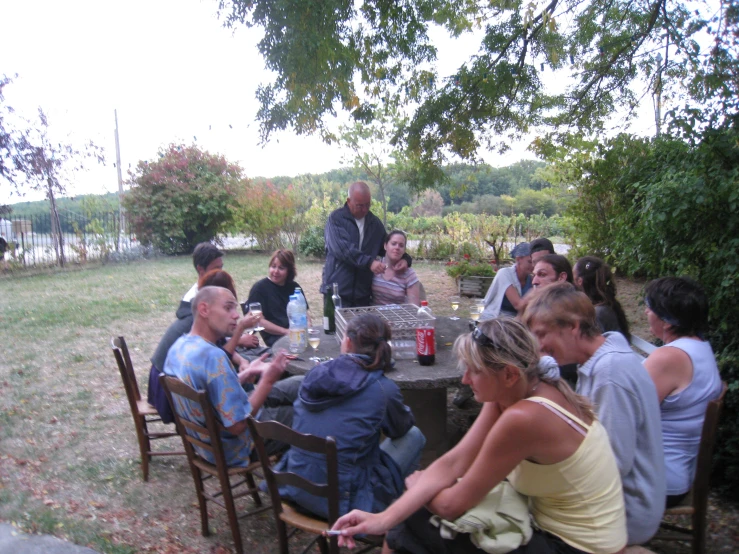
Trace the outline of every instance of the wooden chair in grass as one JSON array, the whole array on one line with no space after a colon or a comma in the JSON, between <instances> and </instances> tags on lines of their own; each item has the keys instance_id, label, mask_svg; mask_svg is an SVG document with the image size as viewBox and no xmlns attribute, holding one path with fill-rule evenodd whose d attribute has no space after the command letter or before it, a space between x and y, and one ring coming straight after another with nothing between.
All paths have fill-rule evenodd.
<instances>
[{"instance_id":1,"label":"wooden chair in grass","mask_svg":"<svg viewBox=\"0 0 739 554\"><path fill-rule=\"evenodd\" d=\"M142 399L125 339L121 336L112 339L111 345L119 370L128 400L134 423L141 455L143 477L144 481L148 481L149 463L152 457L159 456L185 455L185 451L152 451L151 441L177 436L176 431L158 432L150 431L148 427L149 424L161 421L156 408L143 399Z\"/></svg>"},{"instance_id":2,"label":"wooden chair in grass","mask_svg":"<svg viewBox=\"0 0 739 554\"><path fill-rule=\"evenodd\" d=\"M162 375L160 381L174 412L176 424L185 448L195 486L201 517L201 532L203 536L209 536L207 501L226 510L237 554L243 554L243 547L238 520L270 509L269 505L263 506L254 478L254 472L262 467L260 463L253 463L246 467L231 467L227 466L220 434L224 429L205 391L196 390L172 376ZM205 426L181 417L176 407L177 401L176 397L180 397L198 405L198 411L205 417ZM236 510L235 501L249 494L257 508L239 514ZM209 462L195 450L195 446L210 452L216 464Z\"/></svg>"},{"instance_id":3,"label":"wooden chair in grass","mask_svg":"<svg viewBox=\"0 0 739 554\"><path fill-rule=\"evenodd\" d=\"M661 523L659 531L651 540L691 542L691 554L704 554L707 524L707 509L710 477L712 466L712 460L720 415L728 385L724 382L719 398L708 403L702 431L694 480L690 493L681 504L665 511L665 516L691 516L691 528L687 528L665 521Z\"/></svg>"},{"instance_id":4,"label":"wooden chair in grass","mask_svg":"<svg viewBox=\"0 0 739 554\"><path fill-rule=\"evenodd\" d=\"M267 455L264 440L276 440L307 451L325 456L327 483L315 483L291 472L278 472L274 470L272 459L263 464L263 471L269 490L276 523L281 554L289 554L287 526L316 536L303 551L304 554L317 542L322 554L339 554L337 535L327 537L322 534L330 528L339 516L339 496L338 465L336 443L333 437L323 438L297 432L279 422L271 421L260 422L251 417L247 420L260 460L265 460ZM300 488L313 495L327 499L329 518L324 520L301 512L280 497L278 486L287 485ZM369 539L356 539L369 545L354 554L360 554L381 546L381 541L376 537Z\"/></svg>"}]
</instances>

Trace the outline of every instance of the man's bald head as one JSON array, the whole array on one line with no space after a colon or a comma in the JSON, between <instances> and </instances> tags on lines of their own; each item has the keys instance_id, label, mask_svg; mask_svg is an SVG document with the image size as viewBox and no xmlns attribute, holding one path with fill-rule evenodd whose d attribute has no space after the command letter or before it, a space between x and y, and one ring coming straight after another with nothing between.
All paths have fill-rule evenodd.
<instances>
[{"instance_id":1,"label":"man's bald head","mask_svg":"<svg viewBox=\"0 0 739 554\"><path fill-rule=\"evenodd\" d=\"M193 324L193 333L201 336L213 342L230 335L234 330L240 316L236 299L228 289L214 286L207 286L200 289L192 301L192 307L194 319Z\"/></svg>"},{"instance_id":2,"label":"man's bald head","mask_svg":"<svg viewBox=\"0 0 739 554\"><path fill-rule=\"evenodd\" d=\"M358 181L353 183L349 186L347 204L353 217L356 219L363 219L369 211L371 204L371 192L366 182Z\"/></svg>"}]
</instances>

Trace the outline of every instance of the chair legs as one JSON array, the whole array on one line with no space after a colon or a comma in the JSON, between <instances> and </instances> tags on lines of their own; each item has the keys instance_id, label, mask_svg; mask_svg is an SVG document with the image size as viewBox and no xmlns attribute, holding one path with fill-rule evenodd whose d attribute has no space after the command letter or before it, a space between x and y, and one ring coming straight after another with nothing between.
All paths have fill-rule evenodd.
<instances>
[{"instance_id":1,"label":"chair legs","mask_svg":"<svg viewBox=\"0 0 739 554\"><path fill-rule=\"evenodd\" d=\"M149 467L151 444L148 435L148 430L145 418L138 416L134 416L135 425L137 434L140 451L142 465L143 479L144 481L148 481Z\"/></svg>"}]
</instances>

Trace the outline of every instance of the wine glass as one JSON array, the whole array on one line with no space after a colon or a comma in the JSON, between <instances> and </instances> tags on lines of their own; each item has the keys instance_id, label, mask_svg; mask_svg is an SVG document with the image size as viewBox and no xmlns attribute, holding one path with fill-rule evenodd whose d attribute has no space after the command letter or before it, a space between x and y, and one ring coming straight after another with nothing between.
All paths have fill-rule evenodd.
<instances>
[{"instance_id":1,"label":"wine glass","mask_svg":"<svg viewBox=\"0 0 739 554\"><path fill-rule=\"evenodd\" d=\"M257 302L249 303L249 311L252 315L256 316L261 320L262 312L262 308L261 303ZM260 325L259 321L258 319L257 324L253 331L260 331L264 330L264 327Z\"/></svg>"},{"instance_id":2,"label":"wine glass","mask_svg":"<svg viewBox=\"0 0 739 554\"><path fill-rule=\"evenodd\" d=\"M481 313L477 304L473 303L472 303L469 308L470 312L470 318L475 322L479 320Z\"/></svg>"},{"instance_id":3,"label":"wine glass","mask_svg":"<svg viewBox=\"0 0 739 554\"><path fill-rule=\"evenodd\" d=\"M460 297L458 296L452 296L451 299L451 304L452 310L456 313L460 305ZM455 315L449 318L452 320L460 320L458 319L460 318Z\"/></svg>"},{"instance_id":4,"label":"wine glass","mask_svg":"<svg viewBox=\"0 0 739 554\"><path fill-rule=\"evenodd\" d=\"M308 341L313 350L317 350L321 340L321 330L312 328L308 330Z\"/></svg>"}]
</instances>

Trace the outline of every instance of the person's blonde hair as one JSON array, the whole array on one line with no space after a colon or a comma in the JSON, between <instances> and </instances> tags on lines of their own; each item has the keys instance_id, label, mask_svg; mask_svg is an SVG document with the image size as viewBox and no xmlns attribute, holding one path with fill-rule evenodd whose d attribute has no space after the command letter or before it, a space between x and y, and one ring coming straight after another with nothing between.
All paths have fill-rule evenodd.
<instances>
[{"instance_id":1,"label":"person's blonde hair","mask_svg":"<svg viewBox=\"0 0 739 554\"><path fill-rule=\"evenodd\" d=\"M517 320L509 317L500 317L479 323L478 329L482 336L476 339L473 332L461 335L456 340L453 347L460 369L476 372L494 373L502 370L506 367L513 367L519 370L521 376L527 384L536 378L556 388L573 408L579 418L588 420L594 417L592 406L587 398L576 394L563 379L550 377L545 370L540 369L539 348L535 338L525 326Z\"/></svg>"},{"instance_id":2,"label":"person's blonde hair","mask_svg":"<svg viewBox=\"0 0 739 554\"><path fill-rule=\"evenodd\" d=\"M530 297L523 315L523 321L530 328L535 322L543 324L549 327L573 327L578 323L581 336L593 338L602 334L596 319L595 309L591 301L585 293L577 290L573 284L566 282L557 282L530 293Z\"/></svg>"}]
</instances>

